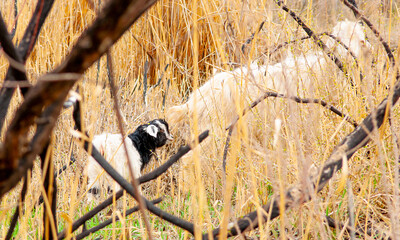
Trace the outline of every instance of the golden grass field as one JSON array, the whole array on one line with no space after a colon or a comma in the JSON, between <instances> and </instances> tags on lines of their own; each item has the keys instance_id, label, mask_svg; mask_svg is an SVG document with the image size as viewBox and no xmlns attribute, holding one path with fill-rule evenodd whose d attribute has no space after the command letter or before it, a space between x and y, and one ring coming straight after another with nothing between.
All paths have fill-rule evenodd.
<instances>
[{"instance_id":1,"label":"golden grass field","mask_svg":"<svg viewBox=\"0 0 400 240\"><path fill-rule=\"evenodd\" d=\"M271 64L281 60L287 48L296 53L318 48L310 39L296 43L270 56L268 54L277 44L305 36L304 31L271 0L261 1L219 1L198 0L194 1L160 1L141 17L111 49L121 111L126 120L123 124L126 132L132 132L138 125L155 118L166 118L166 108L185 102L190 91L205 82L216 71L232 70L230 63L246 65L256 60L259 64ZM219 227L224 217L233 220L266 204L273 194L282 192L292 184L305 181L310 165L321 166L335 146L355 128L319 105L299 104L289 100L269 98L270 115L268 120L254 122L263 134L259 145L249 145L252 135L245 132L234 138L228 158L228 176L224 183L221 168L225 137L210 135L211 150L204 154L197 148L192 161L203 165L202 169L194 168L190 183L183 186L180 177L178 163L156 180L141 187L148 200L163 196L164 200L158 206L168 212L192 222L204 232ZM376 228L396 239L400 238L399 151L394 143L393 133L399 134L400 127L398 107L393 107L392 125L385 124L366 147L361 148L348 162L348 169L339 171L325 188L310 201L287 212L256 230L245 233L248 239L335 239L351 238L349 233L341 228L330 228L324 221L324 215L329 215L340 224L349 225L349 207L354 209L355 225L366 228ZM386 96L395 76L393 69L387 67L387 57L382 47L370 30L365 31L374 49L368 58L360 60L360 67L365 77L363 81L355 77L355 87L350 86L349 81L332 62L312 97L325 100L360 123ZM39 76L54 69L68 53L84 29L90 25L104 4L93 9L86 0L57 0L42 29L34 50L27 62L26 67L29 80L34 83ZM72 149L78 162L57 178L58 204L57 215L59 232L94 206L86 200L86 180L83 174L87 156L72 135L73 125L72 110L63 110L52 137L53 157L56 170L68 162ZM79 82L82 96L85 128L91 135L103 132L118 132L117 120L109 88L106 57L102 58L87 71ZM331 0L287 1L287 5L294 11L317 33L331 30L337 21L347 19L354 20L354 14L339 1ZM42 190L39 159L29 177L30 182L22 216L14 233L15 239L42 239L43 204L34 208ZM380 1L358 1L359 7L394 49L400 37L400 17L399 0L383 6ZM88 237L88 239L118 239L147 238L142 217L137 212ZM20 185L0 199L0 239L5 237L13 212L19 201ZM175 141L157 151L160 161L153 161L144 171L148 172L165 161L185 143L183 138L190 130L169 122ZM148 213L155 239L190 239L192 235ZM35 1L18 0L18 23L14 43L21 39L35 6ZM7 0L0 3L0 9L10 32L14 23L14 1ZM146 105L143 99L144 65L149 61L148 85L154 85L163 73L160 85L146 92ZM20 93L15 93L7 119L7 124L23 99ZM242 54L241 46L259 26L262 21L266 21L263 28ZM0 75L3 80L8 67L8 60L0 54ZM87 223L89 228L108 218L105 211ZM277 117L283 121L281 130L276 136L274 122ZM126 197L126 208L137 204L132 198ZM192 134L199 135L192 123ZM353 66L351 76L358 76ZM239 127L248 123L240 120ZM398 61L398 50L393 53ZM3 140L5 128L0 134Z\"/></svg>"}]
</instances>

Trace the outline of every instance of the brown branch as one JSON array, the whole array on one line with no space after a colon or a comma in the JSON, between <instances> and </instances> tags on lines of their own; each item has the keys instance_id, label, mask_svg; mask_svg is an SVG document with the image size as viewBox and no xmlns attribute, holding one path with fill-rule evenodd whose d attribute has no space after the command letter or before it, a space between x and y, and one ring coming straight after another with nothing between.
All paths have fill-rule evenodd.
<instances>
[{"instance_id":1,"label":"brown branch","mask_svg":"<svg viewBox=\"0 0 400 240\"><path fill-rule=\"evenodd\" d=\"M243 54L245 52L245 48L251 43L255 36L257 34L261 31L265 23L265 21L262 21L257 30L253 33L251 35L245 42L242 46L241 49Z\"/></svg>"},{"instance_id":2,"label":"brown branch","mask_svg":"<svg viewBox=\"0 0 400 240\"><path fill-rule=\"evenodd\" d=\"M358 65L358 61L356 56L355 55L349 47L338 39L337 37L327 32L325 32L317 34L317 36L324 36L324 35L328 36L334 40L339 44L345 48L346 50L352 57L356 63L357 67ZM284 42L275 46L273 50L269 51L265 51L264 54L268 54L268 56L270 56L283 47L284 47L291 44L311 38L310 36L304 36L306 37L302 37L302 38Z\"/></svg>"},{"instance_id":3,"label":"brown branch","mask_svg":"<svg viewBox=\"0 0 400 240\"><path fill-rule=\"evenodd\" d=\"M117 96L117 92L114 81L113 64L112 58L110 52L111 51L107 51L107 65L109 68L109 78L110 88L114 102L114 108L117 117L119 130L121 135L125 137L125 133L122 124L122 118ZM128 149L125 141L123 141L124 150L126 155L127 163L131 179L131 183L133 187L134 191L137 196L140 196L138 180L135 177L135 173L132 167L131 163L132 159L131 160L128 154ZM145 212L146 208L144 204L144 200L140 197L136 198L138 199L139 208L143 218L147 231L149 239L152 240L153 238L151 228Z\"/></svg>"},{"instance_id":4,"label":"brown branch","mask_svg":"<svg viewBox=\"0 0 400 240\"><path fill-rule=\"evenodd\" d=\"M337 66L347 77L348 75L347 71L345 68L343 64L335 55L318 37L301 19L299 16L298 16L286 6L282 0L275 0L276 4L279 6L291 16L303 29L314 41L328 56ZM351 86L355 86L353 81L351 79Z\"/></svg>"},{"instance_id":5,"label":"brown branch","mask_svg":"<svg viewBox=\"0 0 400 240\"><path fill-rule=\"evenodd\" d=\"M14 23L12 28L12 32L10 34L11 39L13 39L15 35L17 26L18 26L18 4L17 0L14 0Z\"/></svg>"},{"instance_id":6,"label":"brown branch","mask_svg":"<svg viewBox=\"0 0 400 240\"><path fill-rule=\"evenodd\" d=\"M355 127L358 126L357 122L350 117L350 116L343 113L335 107L322 100L318 99L314 99L306 98L303 99L296 96L288 96L274 92L270 92L266 91L262 96L257 99L249 106L243 110L241 117L242 117L253 108L257 106L261 102L267 98L270 97L280 98L284 98L292 100L298 103L306 104L310 103L314 104L318 104L333 112L339 116L344 118L344 119ZM233 132L233 129L239 118L238 116L225 130L229 130L224 147L222 162L222 166L225 173L226 167L226 160L230 144L231 137Z\"/></svg>"},{"instance_id":7,"label":"brown branch","mask_svg":"<svg viewBox=\"0 0 400 240\"><path fill-rule=\"evenodd\" d=\"M10 58L10 66L7 72L4 83L8 80L18 80L22 81L28 79L24 71L20 71L18 68L16 68L11 64L11 59L17 63L23 63L23 62L21 57L15 48L12 42L5 23L0 13L0 43L3 50L5 54L7 54ZM7 112L10 100L12 95L15 90L11 88L6 88L2 87L0 91L0 130L2 129Z\"/></svg>"},{"instance_id":8,"label":"brown branch","mask_svg":"<svg viewBox=\"0 0 400 240\"><path fill-rule=\"evenodd\" d=\"M38 38L41 29L46 19L50 12L54 2L54 0L38 0L35 10L26 29L22 39L18 46L18 51L22 57L24 63L31 53Z\"/></svg>"},{"instance_id":9,"label":"brown branch","mask_svg":"<svg viewBox=\"0 0 400 240\"><path fill-rule=\"evenodd\" d=\"M67 58L54 70L40 79L36 85L30 91L26 98L17 111L5 136L4 146L0 153L0 197L3 195L17 184L28 168L30 168L34 159L42 150L54 126L55 121L59 115L64 101L69 91L84 71L102 56L143 13L156 2L154 0L116 0L110 1L91 26L83 33ZM30 149L26 148L28 129L37 121L43 121L49 121L41 129L37 129L35 137ZM42 113L50 119L39 119ZM63 77L63 80L53 81Z\"/></svg>"},{"instance_id":10,"label":"brown branch","mask_svg":"<svg viewBox=\"0 0 400 240\"><path fill-rule=\"evenodd\" d=\"M177 153L170 157L170 159L160 166L152 171L140 177L137 181L141 184L155 179L165 172L176 162L193 148L195 141L192 141L192 143L188 145L184 146L179 149ZM124 190L120 189L115 195L110 197L98 205L73 223L72 226L71 232L74 232L76 230L88 220L107 207L112 204L112 202L117 200L123 196ZM81 102L77 101L75 107L74 105L73 118L78 130L81 131L81 126L80 103ZM199 135L197 142L200 143L206 138L208 137L209 131L205 131ZM58 235L58 239L63 239L66 235L66 228Z\"/></svg>"},{"instance_id":11,"label":"brown branch","mask_svg":"<svg viewBox=\"0 0 400 240\"><path fill-rule=\"evenodd\" d=\"M345 156L349 161L354 153L368 143L371 139L371 133L376 130L383 124L386 112L398 101L400 94L400 77L397 75L397 81L393 90L393 95L389 94L363 121L353 132L346 136L343 140L333 151L319 172L319 174L313 174L309 176L310 181L317 192L321 191L337 171L342 168L343 160ZM228 233L228 237L237 235L240 232L242 232L257 228L259 223L258 219L262 219L262 223L273 219L279 216L281 210L283 211L311 200L311 192L302 185L296 185L287 190L284 197L285 201L285 209L280 209L280 195L278 194L274 195L270 201L266 205L262 206L263 211L255 211L246 215L235 222L236 227L230 227ZM218 228L214 230L212 235L214 239L219 237L220 229ZM202 239L208 239L210 235L204 234ZM268 214L264 215L264 210ZM257 216L260 212L262 216Z\"/></svg>"},{"instance_id":12,"label":"brown branch","mask_svg":"<svg viewBox=\"0 0 400 240\"><path fill-rule=\"evenodd\" d=\"M16 225L18 221L19 214L22 208L22 205L25 199L26 194L28 186L27 175L27 173L24 177L24 181L23 186L21 192L21 196L19 200L19 203L12 218L11 222L6 235L5 240L7 240L11 239L13 233Z\"/></svg>"},{"instance_id":13,"label":"brown branch","mask_svg":"<svg viewBox=\"0 0 400 240\"><path fill-rule=\"evenodd\" d=\"M274 92L266 91L264 94L254 101L251 105L247 107L243 110L242 115L243 116L249 111L256 106L265 99L269 97L282 98L289 99L294 101L298 103L307 104L318 104L331 111L341 117L342 117L349 123L356 127L358 126L357 122L350 117L350 116L343 113L335 107L332 105L322 100L318 99L304 98L300 98L296 96L286 96L286 95ZM227 130L231 128L236 124L239 119L239 117L238 117L225 129Z\"/></svg>"},{"instance_id":14,"label":"brown branch","mask_svg":"<svg viewBox=\"0 0 400 240\"><path fill-rule=\"evenodd\" d=\"M387 54L389 59L393 66L395 66L395 60L393 55L391 51L387 42L382 38L380 33L379 32L374 26L363 14L359 12L358 8L351 3L347 0L341 0L345 5L351 9L356 17L357 18L362 19L364 23L366 23L368 27L369 27L374 34L379 40L383 46Z\"/></svg>"},{"instance_id":15,"label":"brown branch","mask_svg":"<svg viewBox=\"0 0 400 240\"><path fill-rule=\"evenodd\" d=\"M54 0L38 0L35 10L26 29L23 37L17 49L17 54L18 58L11 57L16 60L20 63L24 64L32 51L34 46L36 42L40 31L52 7ZM12 96L16 90L3 87L0 91L0 129L2 129L7 112ZM28 79L25 72L18 71L9 66L6 75L5 82L9 80L24 81ZM29 89L27 88L21 88L21 91L24 97ZM2 31L4 35L6 32Z\"/></svg>"},{"instance_id":16,"label":"brown branch","mask_svg":"<svg viewBox=\"0 0 400 240\"><path fill-rule=\"evenodd\" d=\"M120 219L117 214L117 217L116 215L115 219L109 219L101 223L100 223L94 227L86 230L81 233L74 238L77 240L79 240L91 234L92 233L96 232L107 226L113 222L119 221ZM139 207L137 206L127 210L126 211L124 215L124 216L128 216L135 212L139 211ZM152 204L157 204L161 202L163 198L160 198L150 201ZM59 237L58 237L58 239L64 239Z\"/></svg>"}]
</instances>

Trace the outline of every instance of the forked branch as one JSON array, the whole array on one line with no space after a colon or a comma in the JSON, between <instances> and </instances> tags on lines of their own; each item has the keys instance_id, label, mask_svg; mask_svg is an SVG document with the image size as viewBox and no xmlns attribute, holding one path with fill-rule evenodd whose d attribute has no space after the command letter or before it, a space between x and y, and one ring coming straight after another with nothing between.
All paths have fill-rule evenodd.
<instances>
[{"instance_id":1,"label":"forked branch","mask_svg":"<svg viewBox=\"0 0 400 240\"><path fill-rule=\"evenodd\" d=\"M354 131L345 137L339 145L337 145L323 166L319 171L314 173L309 176L313 189L318 192L326 185L336 172L342 168L344 158L350 160L354 153L368 143L371 139L371 134L379 128L383 123L386 114L393 105L396 104L400 96L400 77L397 75L397 81L393 89L393 94L389 94L363 121ZM286 210L295 206L303 204L311 199L312 192L308 191L303 185L296 185L287 190L284 197L285 201L285 209L280 209L280 194L275 194L266 205L262 206L263 210L249 213L234 223L229 224L228 237L237 235L242 232L257 228L259 224L273 219L279 216L281 210ZM220 229L218 228L211 233L214 238L219 237ZM204 234L202 239L209 239L208 234ZM261 223L258 219L262 219ZM260 216L257 214L263 214Z\"/></svg>"},{"instance_id":2,"label":"forked branch","mask_svg":"<svg viewBox=\"0 0 400 240\"><path fill-rule=\"evenodd\" d=\"M300 17L296 15L296 13L291 10L286 6L282 0L275 0L276 4L279 6L291 16L303 29L307 34L307 35L311 37L314 41L328 56L337 66L346 76L348 75L347 71L344 66L343 64L336 56L316 34L302 21ZM351 83L354 87L354 83L351 79Z\"/></svg>"},{"instance_id":3,"label":"forked branch","mask_svg":"<svg viewBox=\"0 0 400 240\"><path fill-rule=\"evenodd\" d=\"M11 57L19 62L19 63L24 64L31 53L38 38L41 29L53 5L54 0L38 0L36 6L35 10L29 22L28 26L25 31L24 35L20 42L19 46L17 47L16 54L18 58ZM12 96L15 91L15 88L5 88L3 87L0 92L0 129L2 129L7 112ZM5 82L10 80L21 81L26 81L27 79L25 72L14 68L12 66L8 68L5 80ZM24 97L28 91L28 87L19 87ZM1 35L6 34L6 31L0 29Z\"/></svg>"},{"instance_id":4,"label":"forked branch","mask_svg":"<svg viewBox=\"0 0 400 240\"><path fill-rule=\"evenodd\" d=\"M42 150L46 143L54 126L55 122L61 111L62 105L69 91L79 78L83 72L102 56L122 35L145 11L155 3L155 0L113 0L107 4L92 25L83 33L67 58L56 69L42 77L32 89L17 111L5 135L4 147L0 153L0 197L16 185L29 167L31 166L34 159ZM27 144L27 136L29 128L39 119L44 120L41 128L36 131L32 147L28 149L23 147Z\"/></svg>"},{"instance_id":5,"label":"forked branch","mask_svg":"<svg viewBox=\"0 0 400 240\"><path fill-rule=\"evenodd\" d=\"M362 19L363 22L367 24L367 25L382 44L387 54L389 59L393 66L395 66L395 60L393 55L391 51L387 42L382 38L380 33L379 32L369 20L361 13L360 12L356 6L355 6L347 0L341 0L345 5L351 9L356 17Z\"/></svg>"}]
</instances>

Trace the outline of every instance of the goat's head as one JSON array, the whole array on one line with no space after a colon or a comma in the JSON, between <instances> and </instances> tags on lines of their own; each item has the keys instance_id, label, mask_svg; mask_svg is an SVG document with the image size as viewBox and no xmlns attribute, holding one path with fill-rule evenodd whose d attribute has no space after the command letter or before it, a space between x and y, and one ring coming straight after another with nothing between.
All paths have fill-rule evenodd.
<instances>
[{"instance_id":1,"label":"goat's head","mask_svg":"<svg viewBox=\"0 0 400 240\"><path fill-rule=\"evenodd\" d=\"M359 57L363 54L372 50L372 46L367 39L365 34L364 29L360 22L354 22L347 20L343 21L339 21L333 29L332 34L338 38L342 42L358 57Z\"/></svg>"},{"instance_id":2,"label":"goat's head","mask_svg":"<svg viewBox=\"0 0 400 240\"><path fill-rule=\"evenodd\" d=\"M154 119L146 124L142 125L142 130L152 138L155 143L156 147L160 147L164 146L167 142L169 140L173 140L173 136L170 134L169 130L169 126L167 122L163 119Z\"/></svg>"}]
</instances>

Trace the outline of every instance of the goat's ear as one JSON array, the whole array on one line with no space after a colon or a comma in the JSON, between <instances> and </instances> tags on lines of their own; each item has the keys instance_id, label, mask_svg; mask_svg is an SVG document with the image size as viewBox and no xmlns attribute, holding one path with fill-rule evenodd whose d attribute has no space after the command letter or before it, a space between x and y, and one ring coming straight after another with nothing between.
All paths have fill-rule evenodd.
<instances>
[{"instance_id":1,"label":"goat's ear","mask_svg":"<svg viewBox=\"0 0 400 240\"><path fill-rule=\"evenodd\" d=\"M157 137L158 129L155 125L150 124L150 125L147 126L145 130L146 130L146 131L149 135L154 137L155 138Z\"/></svg>"}]
</instances>

